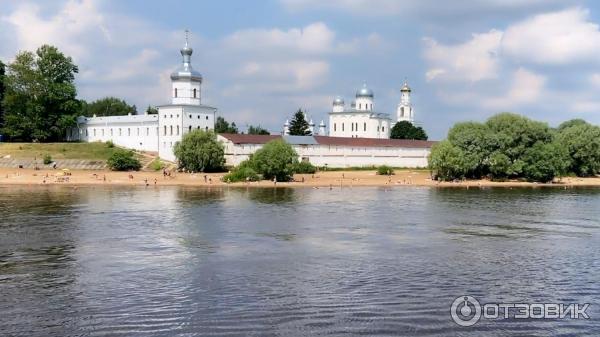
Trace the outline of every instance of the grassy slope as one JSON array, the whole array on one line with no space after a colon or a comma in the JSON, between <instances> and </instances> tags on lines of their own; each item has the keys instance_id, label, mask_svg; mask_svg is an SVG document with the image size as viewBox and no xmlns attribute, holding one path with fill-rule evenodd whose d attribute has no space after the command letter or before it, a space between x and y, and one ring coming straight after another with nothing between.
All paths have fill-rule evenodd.
<instances>
[{"instance_id":1,"label":"grassy slope","mask_svg":"<svg viewBox=\"0 0 600 337\"><path fill-rule=\"evenodd\" d=\"M9 155L13 158L22 158L33 159L34 157L41 160L45 154L49 154L54 159L71 159L94 160L107 160L117 147L110 148L104 143L95 143L0 143L0 158Z\"/></svg>"}]
</instances>

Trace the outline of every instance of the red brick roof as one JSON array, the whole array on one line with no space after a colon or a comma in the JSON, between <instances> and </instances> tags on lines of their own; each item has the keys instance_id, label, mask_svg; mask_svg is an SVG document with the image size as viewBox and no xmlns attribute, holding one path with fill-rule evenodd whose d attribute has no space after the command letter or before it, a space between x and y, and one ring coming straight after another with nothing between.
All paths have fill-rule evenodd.
<instances>
[{"instance_id":1,"label":"red brick roof","mask_svg":"<svg viewBox=\"0 0 600 337\"><path fill-rule=\"evenodd\" d=\"M431 141L396 139L387 139L365 138L332 137L324 136L314 136L318 143L322 145L344 146L365 147L394 147L417 148L429 148L437 142Z\"/></svg>"},{"instance_id":2,"label":"red brick roof","mask_svg":"<svg viewBox=\"0 0 600 337\"><path fill-rule=\"evenodd\" d=\"M437 142L431 141L411 140L389 139L361 138L334 137L324 136L305 136L307 140L305 144L314 144L313 139L320 145L339 146L370 147L393 147L416 148L429 148ZM279 135L259 135L237 134L226 134L224 133L220 135L235 144L264 144L272 140L285 138ZM294 137L295 144L301 144L301 137Z\"/></svg>"}]
</instances>

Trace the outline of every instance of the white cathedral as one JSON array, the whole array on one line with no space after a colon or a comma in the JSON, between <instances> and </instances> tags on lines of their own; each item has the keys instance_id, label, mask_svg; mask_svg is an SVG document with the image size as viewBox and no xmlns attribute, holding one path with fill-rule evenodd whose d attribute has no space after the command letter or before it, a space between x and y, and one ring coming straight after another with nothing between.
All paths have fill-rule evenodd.
<instances>
[{"instance_id":1,"label":"white cathedral","mask_svg":"<svg viewBox=\"0 0 600 337\"><path fill-rule=\"evenodd\" d=\"M334 137L367 138L389 139L391 129L396 122L405 121L414 123L414 110L410 101L411 89L405 81L400 91L401 93L400 102L397 107L395 122L387 113L376 112L374 105L374 94L372 90L367 87L366 82L356 93L355 98L347 109L343 98L338 96L333 100L332 109L329 113L329 136ZM309 132L319 135L327 135L326 126L322 120L317 130L311 118L309 125ZM283 135L289 135L289 121L285 121Z\"/></svg>"}]
</instances>

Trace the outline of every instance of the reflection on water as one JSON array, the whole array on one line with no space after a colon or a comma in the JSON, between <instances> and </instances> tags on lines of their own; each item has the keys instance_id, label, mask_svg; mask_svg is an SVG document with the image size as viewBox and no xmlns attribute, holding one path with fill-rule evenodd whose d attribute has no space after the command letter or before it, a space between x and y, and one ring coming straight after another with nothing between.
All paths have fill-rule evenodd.
<instances>
[{"instance_id":1,"label":"reflection on water","mask_svg":"<svg viewBox=\"0 0 600 337\"><path fill-rule=\"evenodd\" d=\"M376 188L318 189L124 188L0 187L0 331L7 336L190 336L297 336L316 335L505 336L592 335L599 330L600 228L600 189L492 189ZM484 321L471 328L460 328L451 321L448 312L454 297L469 293L484 302L591 302L590 320L571 321Z\"/></svg>"}]
</instances>

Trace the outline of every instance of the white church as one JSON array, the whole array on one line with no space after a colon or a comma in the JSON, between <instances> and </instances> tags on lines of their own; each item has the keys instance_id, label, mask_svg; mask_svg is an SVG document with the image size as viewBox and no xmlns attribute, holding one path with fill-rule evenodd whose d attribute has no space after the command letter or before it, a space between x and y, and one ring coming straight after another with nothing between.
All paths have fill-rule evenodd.
<instances>
[{"instance_id":1,"label":"white church","mask_svg":"<svg viewBox=\"0 0 600 337\"><path fill-rule=\"evenodd\" d=\"M272 139L282 139L291 145L299 155L299 159L323 167L347 167L389 165L396 167L426 167L430 149L434 142L426 141L389 139L390 129L394 123L388 114L375 112L374 103L374 93L365 85L356 92L356 98L347 109L343 100L340 96L333 101L333 108L329 115L329 134L322 120L317 131L311 119L310 127L315 136L288 136L284 130L283 135L265 135L219 134L216 138L224 144L226 165L237 165ZM187 33L185 46L181 49L182 63L171 75L171 104L158 106L158 114L97 117L78 117L76 126L66 135L69 141L103 142L112 141L115 145L136 150L158 153L160 159L176 162L173 150L174 146L187 133L193 130L214 130L217 108L202 104L201 86L203 80L202 75L193 68L191 62L192 49L188 44ZM401 99L397 111L396 122L401 120L414 121L414 113L410 100L411 90L405 82L401 90Z\"/></svg>"},{"instance_id":2,"label":"white church","mask_svg":"<svg viewBox=\"0 0 600 337\"><path fill-rule=\"evenodd\" d=\"M217 108L201 104L201 93L202 75L192 67L191 58L193 50L188 44L187 35L185 46L180 50L182 57L182 64L170 75L171 81L171 104L158 106L158 114L153 114L102 117L78 117L77 125L68 136L68 140L78 140L90 142L99 141L103 142L110 141L119 146L143 151L158 152L160 158L170 161L176 161L173 151L175 143L181 140L184 134L194 129L213 130Z\"/></svg>"},{"instance_id":3,"label":"white church","mask_svg":"<svg viewBox=\"0 0 600 337\"><path fill-rule=\"evenodd\" d=\"M377 112L374 107L374 94L372 90L367 87L366 82L360 89L356 91L355 99L351 102L350 106L346 107L344 99L340 96L335 97L332 104L332 110L328 112L329 118L329 130L328 135L332 137L369 138L389 139L392 126L393 127L396 122L407 121L414 124L414 111L410 99L411 89L405 81L401 89L400 102L397 107L395 122L388 113ZM314 134L319 135L327 135L326 125L321 121L317 130L312 119L309 120L309 131ZM289 120L286 120L283 131L283 135L289 135Z\"/></svg>"}]
</instances>

